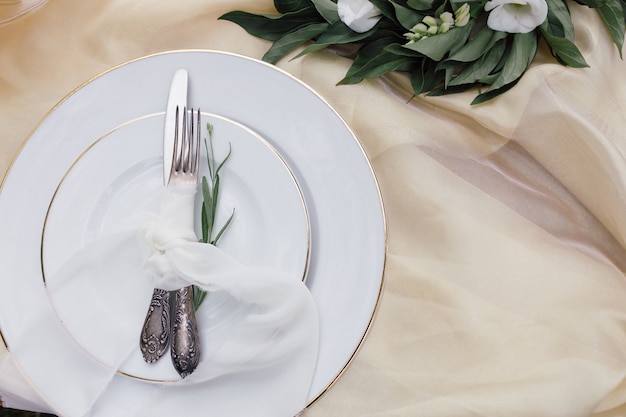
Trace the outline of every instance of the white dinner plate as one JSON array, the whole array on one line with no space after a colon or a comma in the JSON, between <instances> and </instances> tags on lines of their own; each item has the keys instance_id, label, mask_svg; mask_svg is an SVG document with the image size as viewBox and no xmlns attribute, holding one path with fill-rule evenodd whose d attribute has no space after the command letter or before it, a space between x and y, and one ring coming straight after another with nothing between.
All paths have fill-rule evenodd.
<instances>
[{"instance_id":1,"label":"white dinner plate","mask_svg":"<svg viewBox=\"0 0 626 417\"><path fill-rule=\"evenodd\" d=\"M302 190L310 221L311 248L307 284L318 307L320 323L320 343L318 361L309 396L309 402L315 401L335 381L352 359L362 342L372 321L382 288L386 238L384 214L378 186L370 164L355 136L338 114L317 94L297 79L269 64L233 54L211 51L174 51L141 58L113 68L81 86L59 103L40 124L25 144L4 181L0 198L0 251L4 258L0 266L0 326L3 337L18 366L37 392L61 415L78 415L85 406L76 395L90 381L78 381L65 374L67 361L84 361L84 367L95 366L70 339L58 321L45 290L42 273L40 241L47 210L57 187L70 167L96 139L126 122L163 111L172 75L178 68L186 68L190 74L189 105L234 121L252 129L268 141L284 159ZM142 383L130 378L117 377L111 381L111 389L103 407L133 407L132 399L124 399L122 394ZM38 329L25 335L21 329Z\"/></svg>"},{"instance_id":2,"label":"white dinner plate","mask_svg":"<svg viewBox=\"0 0 626 417\"><path fill-rule=\"evenodd\" d=\"M142 217L155 211L156 205L150 203L163 187L163 150L162 135L165 116L161 113L129 121L98 138L72 165L57 188L49 208L42 236L42 271L47 288L54 287L56 274L79 250L102 239L125 231L141 222ZM220 191L216 233L234 211L236 216L218 242L221 248L245 265L280 269L297 279L305 279L310 247L308 218L301 193L291 172L280 156L266 140L240 124L225 118L204 113L201 126L210 123L213 129L213 153L217 163L230 155L220 172ZM150 293L151 288L136 288L140 283L119 277L109 277L104 282L88 282L91 303L85 303L76 296L59 299L57 292L49 291L51 301L60 321L69 334L87 353L106 366L115 364L115 344L131 312L124 303L116 302L118 292ZM207 346L236 316L237 311L222 311L226 305L223 293L215 293L203 304L198 322L203 345ZM169 361L165 360L146 365L138 347L119 368L120 373L146 381L161 382L175 382L181 380ZM206 147L201 146L200 178L209 175L206 160ZM83 317L103 317L95 334L91 331L95 323L86 323ZM200 218L202 195L199 191L196 196L196 219ZM134 338L139 330L128 325L129 339ZM201 237L201 225L198 220L195 233ZM108 311L106 316L99 311L104 308Z\"/></svg>"}]
</instances>

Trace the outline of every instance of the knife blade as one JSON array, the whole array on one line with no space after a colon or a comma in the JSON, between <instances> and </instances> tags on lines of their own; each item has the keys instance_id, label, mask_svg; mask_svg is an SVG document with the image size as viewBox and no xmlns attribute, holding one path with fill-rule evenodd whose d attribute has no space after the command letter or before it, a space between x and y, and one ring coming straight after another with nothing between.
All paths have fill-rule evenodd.
<instances>
[{"instance_id":1,"label":"knife blade","mask_svg":"<svg viewBox=\"0 0 626 417\"><path fill-rule=\"evenodd\" d=\"M144 360L148 363L154 363L165 354L170 342L171 321L170 314L170 306L171 292L161 289L155 288L153 292L140 337L140 348ZM188 72L184 69L179 69L174 73L170 86L165 116L163 140L163 165L164 185L168 184L172 166L172 157L174 149L175 132L177 123L182 123L177 116L177 109L186 107L188 84ZM183 127L179 126L179 132Z\"/></svg>"},{"instance_id":2,"label":"knife blade","mask_svg":"<svg viewBox=\"0 0 626 417\"><path fill-rule=\"evenodd\" d=\"M176 108L182 109L186 107L187 103L188 87L188 72L184 69L178 69L174 74L171 83L168 98L165 117L163 141L163 181L166 186L170 177L172 162L172 158L174 147L174 141L175 129L177 121L176 114ZM182 116L179 121L179 131L182 131Z\"/></svg>"}]
</instances>

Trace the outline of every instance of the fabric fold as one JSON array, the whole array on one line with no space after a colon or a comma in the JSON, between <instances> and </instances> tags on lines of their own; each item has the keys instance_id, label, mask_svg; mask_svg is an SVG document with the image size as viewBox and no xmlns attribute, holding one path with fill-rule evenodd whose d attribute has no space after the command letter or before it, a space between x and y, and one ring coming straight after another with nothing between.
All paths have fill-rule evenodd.
<instances>
[{"instance_id":1,"label":"fabric fold","mask_svg":"<svg viewBox=\"0 0 626 417\"><path fill-rule=\"evenodd\" d=\"M216 246L199 242L193 229L193 217L189 213L196 189L170 190L164 188L157 199L159 211L142 213L129 223L137 225L89 244L73 256L46 284L50 300L70 337L94 360L113 370L111 378L129 377L137 385L146 380L163 385L153 401L145 401L144 409L135 415L142 416L156 404L176 404L185 397L181 390L206 389L208 401L199 410L228 410L228 416L266 415L291 417L305 406L317 359L319 325L314 301L303 280L277 269L243 265ZM155 369L139 360L139 336L153 287L173 290L193 284L210 293L196 312L202 347L201 360L195 372L182 380L175 375L167 354ZM86 393L95 405L111 386L101 383L102 391ZM91 378L79 369L72 369L71 374L77 378ZM256 400L238 401L240 395L253 396ZM221 378L232 390L225 396ZM212 388L221 395L211 395Z\"/></svg>"}]
</instances>

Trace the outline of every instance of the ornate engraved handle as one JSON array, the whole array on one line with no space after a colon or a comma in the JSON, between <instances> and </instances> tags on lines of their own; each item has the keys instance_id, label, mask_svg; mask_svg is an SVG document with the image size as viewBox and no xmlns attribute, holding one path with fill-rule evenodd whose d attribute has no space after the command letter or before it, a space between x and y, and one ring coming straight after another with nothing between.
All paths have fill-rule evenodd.
<instances>
[{"instance_id":1,"label":"ornate engraved handle","mask_svg":"<svg viewBox=\"0 0 626 417\"><path fill-rule=\"evenodd\" d=\"M152 363L159 359L166 351L169 343L170 333L170 292L160 289L154 289L149 308L145 319L140 338L140 347L144 360L148 363Z\"/></svg>"},{"instance_id":2,"label":"ornate engraved handle","mask_svg":"<svg viewBox=\"0 0 626 417\"><path fill-rule=\"evenodd\" d=\"M173 365L182 378L184 378L193 372L196 368L199 362L200 356L200 345L197 327L195 312L193 304L193 291L191 285L180 289L175 292L171 341L171 354Z\"/></svg>"}]
</instances>

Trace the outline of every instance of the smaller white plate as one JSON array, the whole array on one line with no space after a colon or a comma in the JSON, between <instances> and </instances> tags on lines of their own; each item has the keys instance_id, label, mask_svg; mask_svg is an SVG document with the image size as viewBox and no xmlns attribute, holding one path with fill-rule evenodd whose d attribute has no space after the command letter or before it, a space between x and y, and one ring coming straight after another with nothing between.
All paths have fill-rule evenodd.
<instances>
[{"instance_id":1,"label":"smaller white plate","mask_svg":"<svg viewBox=\"0 0 626 417\"><path fill-rule=\"evenodd\" d=\"M153 209L149 203L163 185L163 152L162 137L164 117L161 113L145 116L125 123L96 140L71 166L60 183L49 206L41 242L43 278L49 284L54 284L55 274L80 249L102 238L125 230L129 219ZM221 170L220 199L216 222L218 230L235 209L235 218L217 245L246 265L278 268L302 279L306 276L310 246L309 222L301 192L291 172L275 149L257 134L240 124L220 116L203 114L203 127L209 121L214 127L213 147L218 164L232 148L231 156ZM56 298L55 291L49 294L60 321L72 338L97 361L107 366L116 367L111 348L89 337L80 318L85 308L106 308L106 314L111 325L108 331L114 334L116 321L125 320L127 308L115 302L115 291L136 290L136 285L112 278L121 288L111 288L107 281L92 284L99 299L86 303L78 297ZM121 374L146 381L173 382L181 380L167 357L152 365L144 363L138 345L136 351L118 368ZM221 311L229 304L222 294L211 294L202 306L201 313L212 320L199 321L202 337L210 340L237 315L236 311ZM200 178L208 173L204 143L202 147ZM196 219L199 219L202 195L198 192L196 198ZM197 220L197 235L201 236L200 224ZM141 329L137 328L137 341Z\"/></svg>"}]
</instances>

